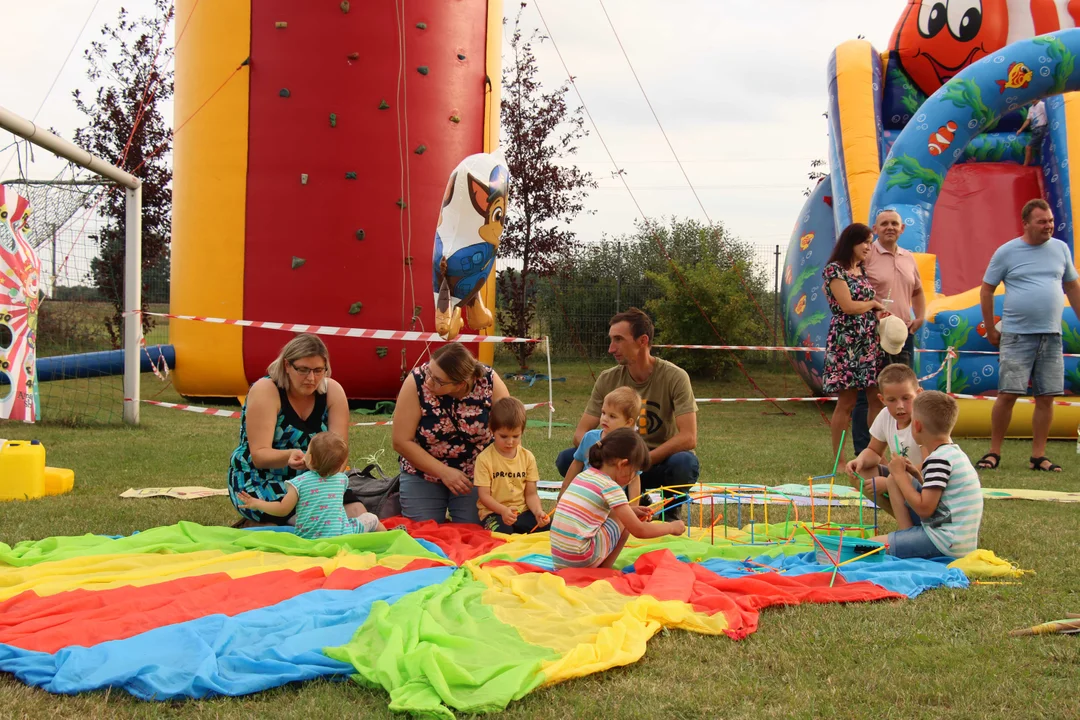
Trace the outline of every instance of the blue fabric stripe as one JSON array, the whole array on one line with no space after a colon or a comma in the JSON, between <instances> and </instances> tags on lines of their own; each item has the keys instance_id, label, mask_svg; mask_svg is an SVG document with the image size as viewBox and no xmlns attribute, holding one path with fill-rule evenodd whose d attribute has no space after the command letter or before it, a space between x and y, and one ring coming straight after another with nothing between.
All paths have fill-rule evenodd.
<instances>
[{"instance_id":1,"label":"blue fabric stripe","mask_svg":"<svg viewBox=\"0 0 1080 720\"><path fill-rule=\"evenodd\" d=\"M333 676L346 676L354 671L353 666L325 657L321 648L346 644L366 619L375 601L395 602L408 593L445 581L455 571L451 566L406 572L375 580L353 590L320 590L304 593L275 605L230 617L219 614L154 629L129 638L86 647L72 646L53 654L29 651L0 643L0 671L13 673L20 681L57 694L73 694L110 687L121 688L143 700L164 700L230 695L245 695L297 681Z\"/></svg>"},{"instance_id":2,"label":"blue fabric stripe","mask_svg":"<svg viewBox=\"0 0 1080 720\"><path fill-rule=\"evenodd\" d=\"M886 589L913 598L927 590L941 587L966 588L970 585L967 577L959 569L950 569L946 566L954 558L944 558L940 560L906 559L902 560L887 555L879 562L858 561L842 567L839 572L848 582L869 581ZM788 556L772 557L764 555L756 558L755 562L782 569L788 575L797 575L834 570L831 565L822 565L817 563L813 552ZM734 578L747 576L748 565L738 561L711 559L699 564L723 577Z\"/></svg>"}]
</instances>

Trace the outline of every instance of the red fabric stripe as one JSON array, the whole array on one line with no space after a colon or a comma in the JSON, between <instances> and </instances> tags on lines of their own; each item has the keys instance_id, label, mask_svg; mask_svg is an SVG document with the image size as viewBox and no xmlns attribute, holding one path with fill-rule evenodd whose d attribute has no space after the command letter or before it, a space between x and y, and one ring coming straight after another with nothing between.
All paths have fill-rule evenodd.
<instances>
[{"instance_id":1,"label":"red fabric stripe","mask_svg":"<svg viewBox=\"0 0 1080 720\"><path fill-rule=\"evenodd\" d=\"M1057 0L1031 0L1031 14L1034 24L1035 34L1038 35L1054 32L1061 29L1058 15L1057 4Z\"/></svg>"},{"instance_id":2,"label":"red fabric stripe","mask_svg":"<svg viewBox=\"0 0 1080 720\"><path fill-rule=\"evenodd\" d=\"M380 578L401 572L439 566L434 560L415 560L400 571L381 566L362 571L339 569L326 576L321 568L311 568L303 571L279 570L234 580L224 573L185 578L139 587L126 586L108 590L76 590L43 597L29 590L0 604L0 642L29 650L51 653L68 646L77 645L87 647L103 642L131 637L158 627L188 621L218 613L232 616L246 611L270 606L305 592L323 589L352 589Z\"/></svg>"},{"instance_id":3,"label":"red fabric stripe","mask_svg":"<svg viewBox=\"0 0 1080 720\"><path fill-rule=\"evenodd\" d=\"M735 579L724 578L698 565L681 562L668 550L659 550L641 556L635 563L635 573L603 569L569 569L556 572L569 585L582 588L598 581L606 581L618 592L631 597L648 595L660 600L678 600L692 605L696 611L707 614L723 613L728 623L727 634L734 639L741 639L757 630L759 610L776 605L795 605L807 602L817 603L866 601L905 598L868 581L848 583L838 574L833 587L829 587L832 572L793 576L770 572L754 574ZM547 571L528 564L493 561L485 565L508 565L522 573Z\"/></svg>"},{"instance_id":4,"label":"red fabric stripe","mask_svg":"<svg viewBox=\"0 0 1080 720\"><path fill-rule=\"evenodd\" d=\"M504 540L492 538L491 532L478 525L453 523L439 524L432 520L420 522L414 522L401 517L395 517L382 521L389 530L400 526L412 537L426 540L432 542L445 552L449 558L459 565L471 559L488 553L504 544Z\"/></svg>"},{"instance_id":5,"label":"red fabric stripe","mask_svg":"<svg viewBox=\"0 0 1080 720\"><path fill-rule=\"evenodd\" d=\"M1077 26L1080 26L1080 0L1069 0L1067 7L1068 12Z\"/></svg>"}]
</instances>

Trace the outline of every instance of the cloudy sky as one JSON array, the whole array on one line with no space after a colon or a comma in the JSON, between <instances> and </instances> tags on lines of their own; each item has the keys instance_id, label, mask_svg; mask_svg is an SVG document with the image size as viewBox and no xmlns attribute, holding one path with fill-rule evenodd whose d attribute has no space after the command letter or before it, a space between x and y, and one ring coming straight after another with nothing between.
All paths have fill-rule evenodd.
<instances>
[{"instance_id":1,"label":"cloudy sky","mask_svg":"<svg viewBox=\"0 0 1080 720\"><path fill-rule=\"evenodd\" d=\"M704 217L638 87L616 39L615 31L710 218L724 222L741 238L758 245L786 244L801 204L810 160L827 157L825 66L835 45L862 34L881 51L907 0L667 0L661 3L638 0L605 0L614 33L598 0L540 0L538 6L595 122L592 134L581 146L577 164L594 173L601 184L586 203L595 213L575 224L583 240L629 232L640 213L621 182L611 178L612 165L597 137L603 135L644 214ZM124 5L133 15L150 10L150 0L37 0L27 3L6 3L4 24L9 30L0 46L0 66L7 68L0 105L67 136L83 121L71 102L71 90L87 87L82 52ZM537 47L542 82L551 87L567 77L550 41ZM39 151L33 171L35 177L51 177L61 168L55 159ZM12 149L0 151L0 169L4 178L17 174ZM536 3L530 3L522 19L526 27L543 27ZM9 146L13 136L0 130L0 147ZM506 1L507 13L516 12L518 3Z\"/></svg>"}]
</instances>

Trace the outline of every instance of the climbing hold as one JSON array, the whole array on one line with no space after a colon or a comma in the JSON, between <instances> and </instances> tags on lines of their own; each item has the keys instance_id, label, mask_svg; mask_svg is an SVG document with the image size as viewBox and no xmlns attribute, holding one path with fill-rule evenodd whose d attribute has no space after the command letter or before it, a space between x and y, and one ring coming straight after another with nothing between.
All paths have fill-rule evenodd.
<instances>
[{"instance_id":1,"label":"climbing hold","mask_svg":"<svg viewBox=\"0 0 1080 720\"><path fill-rule=\"evenodd\" d=\"M425 76L429 74L429 67L427 66L420 66L416 69L418 73Z\"/></svg>"},{"instance_id":2,"label":"climbing hold","mask_svg":"<svg viewBox=\"0 0 1080 720\"><path fill-rule=\"evenodd\" d=\"M291 95L290 91L286 88L282 88L279 92L279 96L283 98L287 98Z\"/></svg>"},{"instance_id":3,"label":"climbing hold","mask_svg":"<svg viewBox=\"0 0 1080 720\"><path fill-rule=\"evenodd\" d=\"M378 107L379 110L385 110L390 108L390 106L386 101L384 98L380 103Z\"/></svg>"},{"instance_id":4,"label":"climbing hold","mask_svg":"<svg viewBox=\"0 0 1080 720\"><path fill-rule=\"evenodd\" d=\"M350 4L349 0L342 0L339 6L342 12L347 14L350 9Z\"/></svg>"},{"instance_id":5,"label":"climbing hold","mask_svg":"<svg viewBox=\"0 0 1080 720\"><path fill-rule=\"evenodd\" d=\"M462 61L466 60L466 55L462 53L458 53L456 58L460 61Z\"/></svg>"},{"instance_id":6,"label":"climbing hold","mask_svg":"<svg viewBox=\"0 0 1080 720\"><path fill-rule=\"evenodd\" d=\"M354 52L352 53L351 53L347 56L350 61L354 61L359 59L359 55L360 56L358 52Z\"/></svg>"},{"instance_id":7,"label":"climbing hold","mask_svg":"<svg viewBox=\"0 0 1080 720\"><path fill-rule=\"evenodd\" d=\"M379 358L385 358L388 353L388 348L385 346L377 346L376 349L376 353Z\"/></svg>"},{"instance_id":8,"label":"climbing hold","mask_svg":"<svg viewBox=\"0 0 1080 720\"><path fill-rule=\"evenodd\" d=\"M248 66L250 65L251 61L250 55L241 62L239 67Z\"/></svg>"},{"instance_id":9,"label":"climbing hold","mask_svg":"<svg viewBox=\"0 0 1080 720\"><path fill-rule=\"evenodd\" d=\"M461 122L461 119L459 115L455 114L454 114L449 117L450 122L457 124Z\"/></svg>"},{"instance_id":10,"label":"climbing hold","mask_svg":"<svg viewBox=\"0 0 1080 720\"><path fill-rule=\"evenodd\" d=\"M303 258L293 256L291 262L291 269L295 270L303 266L307 261Z\"/></svg>"},{"instance_id":11,"label":"climbing hold","mask_svg":"<svg viewBox=\"0 0 1080 720\"><path fill-rule=\"evenodd\" d=\"M416 305L414 308L414 318L418 318L421 314L423 309L421 305Z\"/></svg>"},{"instance_id":12,"label":"climbing hold","mask_svg":"<svg viewBox=\"0 0 1080 720\"><path fill-rule=\"evenodd\" d=\"M329 116L329 122L331 127L336 127L337 119L337 117L335 113L330 113Z\"/></svg>"},{"instance_id":13,"label":"climbing hold","mask_svg":"<svg viewBox=\"0 0 1080 720\"><path fill-rule=\"evenodd\" d=\"M404 264L407 266L411 266L413 263L413 256L406 256L404 260Z\"/></svg>"},{"instance_id":14,"label":"climbing hold","mask_svg":"<svg viewBox=\"0 0 1080 720\"><path fill-rule=\"evenodd\" d=\"M300 180L302 185L306 185L308 182L309 175L305 173L301 173Z\"/></svg>"},{"instance_id":15,"label":"climbing hold","mask_svg":"<svg viewBox=\"0 0 1080 720\"><path fill-rule=\"evenodd\" d=\"M358 241L364 240L366 235L365 231L363 229L359 229L355 231L355 236Z\"/></svg>"},{"instance_id":16,"label":"climbing hold","mask_svg":"<svg viewBox=\"0 0 1080 720\"><path fill-rule=\"evenodd\" d=\"M357 173L355 172L346 172L345 175L345 179L349 180L353 180L357 179Z\"/></svg>"},{"instance_id":17,"label":"climbing hold","mask_svg":"<svg viewBox=\"0 0 1080 720\"><path fill-rule=\"evenodd\" d=\"M426 145L421 144L414 150L415 154L421 155L427 150Z\"/></svg>"},{"instance_id":18,"label":"climbing hold","mask_svg":"<svg viewBox=\"0 0 1080 720\"><path fill-rule=\"evenodd\" d=\"M281 21L277 21L279 22L275 22L275 28L278 29L283 29L287 28L288 24L287 22Z\"/></svg>"},{"instance_id":19,"label":"climbing hold","mask_svg":"<svg viewBox=\"0 0 1080 720\"><path fill-rule=\"evenodd\" d=\"M360 312L363 306L362 302L357 301L351 304L349 308L349 314L354 315Z\"/></svg>"},{"instance_id":20,"label":"climbing hold","mask_svg":"<svg viewBox=\"0 0 1080 720\"><path fill-rule=\"evenodd\" d=\"M402 198L399 198L396 202L400 209L405 209L407 206L405 202Z\"/></svg>"},{"instance_id":21,"label":"climbing hold","mask_svg":"<svg viewBox=\"0 0 1080 720\"><path fill-rule=\"evenodd\" d=\"M423 30L427 29L427 24L423 22L419 22L414 26L418 29Z\"/></svg>"}]
</instances>

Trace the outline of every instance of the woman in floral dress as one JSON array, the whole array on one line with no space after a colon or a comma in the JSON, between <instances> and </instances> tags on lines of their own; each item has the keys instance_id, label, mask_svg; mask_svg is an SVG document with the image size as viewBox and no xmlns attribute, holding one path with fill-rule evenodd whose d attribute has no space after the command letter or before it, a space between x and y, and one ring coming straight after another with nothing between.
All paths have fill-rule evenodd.
<instances>
[{"instance_id":1,"label":"woman in floral dress","mask_svg":"<svg viewBox=\"0 0 1080 720\"><path fill-rule=\"evenodd\" d=\"M882 303L875 299L875 292L864 271L863 262L870 251L873 238L871 228L855 222L842 232L822 273L825 283L824 288L829 306L833 313L827 338L822 391L827 395L836 395L838 399L831 420L831 432L834 456L839 449L843 432L849 428L851 416L859 390L865 390L869 406L868 417L875 418L882 407L876 391L877 377L883 357L877 334L878 312L885 309Z\"/></svg>"},{"instance_id":2,"label":"woman in floral dress","mask_svg":"<svg viewBox=\"0 0 1080 720\"><path fill-rule=\"evenodd\" d=\"M473 484L474 463L477 456L492 440L487 419L493 402L509 395L504 382L491 368L478 362L461 343L450 343L435 351L429 362L416 369L405 379L397 400L392 435L393 449L400 454L400 497L403 515L410 520L446 522L448 510L452 522L479 523L477 491Z\"/></svg>"}]
</instances>

